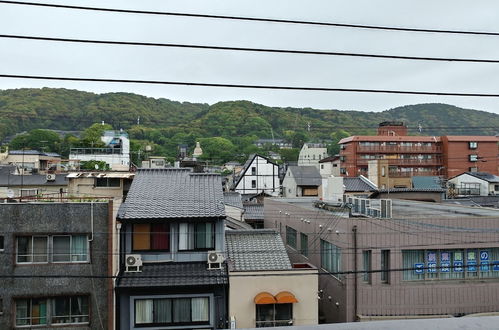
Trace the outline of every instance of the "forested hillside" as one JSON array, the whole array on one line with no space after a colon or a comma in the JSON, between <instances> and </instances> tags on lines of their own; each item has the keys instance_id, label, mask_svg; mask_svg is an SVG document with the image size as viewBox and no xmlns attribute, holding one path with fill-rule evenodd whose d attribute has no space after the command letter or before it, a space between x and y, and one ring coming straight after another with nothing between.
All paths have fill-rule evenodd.
<instances>
[{"instance_id":1,"label":"forested hillside","mask_svg":"<svg viewBox=\"0 0 499 330\"><path fill-rule=\"evenodd\" d=\"M404 106L381 112L371 112L269 107L247 101L220 102L212 105L186 102L182 103L164 99L156 99L129 93L117 93L97 94L75 90L44 88L42 89L20 89L0 91L0 141L10 135L39 128L65 130L82 130L96 123L104 122L116 129L122 128L128 131L138 145L153 144L156 152L173 158L176 146L180 143L187 143L192 146L196 140L205 139L205 144L209 144L208 138L221 137L233 145L228 147L239 153L241 158L253 151L252 142L259 138L284 138L298 146L305 141L331 141L333 146L342 136L374 133L379 122L387 120L403 120L409 127L410 134L438 135L450 134L455 135L492 135L498 133L499 115L482 111L470 110L444 104L424 104Z\"/></svg>"}]
</instances>

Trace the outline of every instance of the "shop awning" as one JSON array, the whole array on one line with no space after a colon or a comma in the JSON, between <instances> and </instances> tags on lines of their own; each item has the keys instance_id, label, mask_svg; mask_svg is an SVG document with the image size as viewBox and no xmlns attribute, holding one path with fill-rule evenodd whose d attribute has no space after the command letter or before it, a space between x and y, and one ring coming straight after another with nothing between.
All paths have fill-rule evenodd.
<instances>
[{"instance_id":1,"label":"shop awning","mask_svg":"<svg viewBox=\"0 0 499 330\"><path fill-rule=\"evenodd\" d=\"M291 293L286 291L285 291L278 293L275 297L277 303L297 303L298 301L295 296Z\"/></svg>"},{"instance_id":2,"label":"shop awning","mask_svg":"<svg viewBox=\"0 0 499 330\"><path fill-rule=\"evenodd\" d=\"M277 302L274 296L267 292L262 292L258 294L257 294L254 299L255 304L273 304L277 303Z\"/></svg>"}]
</instances>

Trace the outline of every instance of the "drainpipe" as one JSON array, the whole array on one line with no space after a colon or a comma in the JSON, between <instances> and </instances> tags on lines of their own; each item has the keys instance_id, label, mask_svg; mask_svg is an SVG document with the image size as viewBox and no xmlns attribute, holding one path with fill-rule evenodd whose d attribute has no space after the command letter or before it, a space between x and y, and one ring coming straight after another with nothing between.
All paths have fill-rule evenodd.
<instances>
[{"instance_id":1,"label":"drainpipe","mask_svg":"<svg viewBox=\"0 0 499 330\"><path fill-rule=\"evenodd\" d=\"M354 321L357 321L358 303L358 272L357 274L358 268L358 263L357 242L357 227L355 224L352 229L353 234L354 256Z\"/></svg>"}]
</instances>

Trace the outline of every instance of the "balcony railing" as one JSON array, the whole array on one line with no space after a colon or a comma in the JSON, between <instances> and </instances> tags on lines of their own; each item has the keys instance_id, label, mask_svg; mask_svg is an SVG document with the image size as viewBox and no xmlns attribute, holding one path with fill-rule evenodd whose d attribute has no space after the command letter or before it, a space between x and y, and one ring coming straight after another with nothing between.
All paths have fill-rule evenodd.
<instances>
[{"instance_id":1,"label":"balcony railing","mask_svg":"<svg viewBox=\"0 0 499 330\"><path fill-rule=\"evenodd\" d=\"M437 173L440 172L435 170L431 170L429 171L399 171L394 172L390 171L389 173L389 177L392 178L405 178L415 176L438 176L442 174L443 173Z\"/></svg>"},{"instance_id":2,"label":"balcony railing","mask_svg":"<svg viewBox=\"0 0 499 330\"><path fill-rule=\"evenodd\" d=\"M425 159L386 159L386 158L382 160L387 160L389 165L397 165L401 166L405 165L416 166L441 166L443 161L439 158ZM376 159L358 159L357 162L358 165L367 165L369 161L374 160Z\"/></svg>"},{"instance_id":3,"label":"balcony railing","mask_svg":"<svg viewBox=\"0 0 499 330\"><path fill-rule=\"evenodd\" d=\"M439 146L401 146L393 145L365 146L357 145L357 152L374 153L438 153L442 152L442 148Z\"/></svg>"},{"instance_id":4,"label":"balcony railing","mask_svg":"<svg viewBox=\"0 0 499 330\"><path fill-rule=\"evenodd\" d=\"M82 155L105 154L121 154L122 152L121 148L71 148L70 150L70 154Z\"/></svg>"},{"instance_id":5,"label":"balcony railing","mask_svg":"<svg viewBox=\"0 0 499 330\"><path fill-rule=\"evenodd\" d=\"M283 320L263 321L256 321L256 328L267 327L274 327L287 326L291 326L293 325L293 321L292 319L290 320Z\"/></svg>"}]
</instances>

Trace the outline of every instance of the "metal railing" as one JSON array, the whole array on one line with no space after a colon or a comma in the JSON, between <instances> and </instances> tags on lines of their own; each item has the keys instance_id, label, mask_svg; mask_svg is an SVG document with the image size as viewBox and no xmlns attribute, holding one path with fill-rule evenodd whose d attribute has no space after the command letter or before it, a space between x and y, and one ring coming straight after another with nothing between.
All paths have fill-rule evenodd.
<instances>
[{"instance_id":1,"label":"metal railing","mask_svg":"<svg viewBox=\"0 0 499 330\"><path fill-rule=\"evenodd\" d=\"M404 146L390 145L380 146L382 145L376 146L365 146L357 145L357 152L364 152L381 153L385 152L396 153L438 153L442 152L442 148L439 146Z\"/></svg>"},{"instance_id":2,"label":"metal railing","mask_svg":"<svg viewBox=\"0 0 499 330\"><path fill-rule=\"evenodd\" d=\"M122 149L120 148L71 148L70 150L70 154L81 155L106 154L122 154Z\"/></svg>"},{"instance_id":3,"label":"metal railing","mask_svg":"<svg viewBox=\"0 0 499 330\"><path fill-rule=\"evenodd\" d=\"M293 323L293 319L289 319L291 320L282 320L262 321L256 321L256 328L269 327L289 326L292 326L294 322Z\"/></svg>"}]
</instances>

